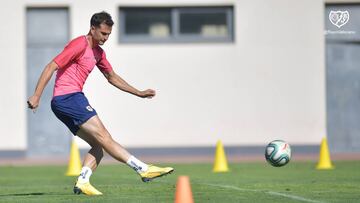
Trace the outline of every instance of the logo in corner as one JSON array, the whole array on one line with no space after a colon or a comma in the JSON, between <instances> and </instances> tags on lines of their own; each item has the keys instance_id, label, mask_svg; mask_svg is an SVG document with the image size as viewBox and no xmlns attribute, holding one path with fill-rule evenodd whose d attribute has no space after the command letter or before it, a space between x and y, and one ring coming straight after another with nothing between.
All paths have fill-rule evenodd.
<instances>
[{"instance_id":1,"label":"logo in corner","mask_svg":"<svg viewBox=\"0 0 360 203\"><path fill-rule=\"evenodd\" d=\"M331 23L339 28L343 26L349 21L350 15L348 11L342 11L338 10L340 11L330 11L329 15L329 19Z\"/></svg>"},{"instance_id":2,"label":"logo in corner","mask_svg":"<svg viewBox=\"0 0 360 203\"><path fill-rule=\"evenodd\" d=\"M94 109L90 106L86 106L86 108L87 110L92 112L93 110Z\"/></svg>"}]
</instances>

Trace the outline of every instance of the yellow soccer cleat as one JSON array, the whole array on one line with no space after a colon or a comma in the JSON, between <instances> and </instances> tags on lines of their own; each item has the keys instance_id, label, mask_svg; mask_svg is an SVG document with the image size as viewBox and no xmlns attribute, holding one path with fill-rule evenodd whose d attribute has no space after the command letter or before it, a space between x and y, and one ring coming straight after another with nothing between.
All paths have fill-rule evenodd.
<instances>
[{"instance_id":1,"label":"yellow soccer cleat","mask_svg":"<svg viewBox=\"0 0 360 203\"><path fill-rule=\"evenodd\" d=\"M172 173L174 170L173 168L169 167L165 167L163 168L152 165L150 165L149 164L148 169L146 172L140 173L141 178L143 182L148 182L156 178Z\"/></svg>"},{"instance_id":2,"label":"yellow soccer cleat","mask_svg":"<svg viewBox=\"0 0 360 203\"><path fill-rule=\"evenodd\" d=\"M83 194L91 196L96 195L102 195L102 193L95 188L90 184L90 182L85 183L81 184L77 182L76 183L73 190L75 194L79 194L83 193Z\"/></svg>"}]
</instances>

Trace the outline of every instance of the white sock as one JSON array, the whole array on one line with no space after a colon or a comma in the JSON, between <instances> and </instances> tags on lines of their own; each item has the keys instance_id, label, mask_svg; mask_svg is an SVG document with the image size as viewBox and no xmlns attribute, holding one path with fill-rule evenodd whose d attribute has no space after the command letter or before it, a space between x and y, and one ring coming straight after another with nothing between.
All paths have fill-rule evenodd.
<instances>
[{"instance_id":1,"label":"white sock","mask_svg":"<svg viewBox=\"0 0 360 203\"><path fill-rule=\"evenodd\" d=\"M144 172L148 170L148 165L139 160L133 156L130 156L130 157L127 162L127 165L134 169L137 173L139 173Z\"/></svg>"},{"instance_id":2,"label":"white sock","mask_svg":"<svg viewBox=\"0 0 360 203\"><path fill-rule=\"evenodd\" d=\"M85 165L82 169L80 174L78 178L78 182L81 183L85 183L89 182L90 176L92 175L92 171L91 168L90 168L86 166Z\"/></svg>"}]
</instances>

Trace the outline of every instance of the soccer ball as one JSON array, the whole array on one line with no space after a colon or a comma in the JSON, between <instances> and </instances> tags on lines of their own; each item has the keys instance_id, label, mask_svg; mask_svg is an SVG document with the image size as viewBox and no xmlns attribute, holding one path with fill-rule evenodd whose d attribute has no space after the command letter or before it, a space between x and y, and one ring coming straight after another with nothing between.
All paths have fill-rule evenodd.
<instances>
[{"instance_id":1,"label":"soccer ball","mask_svg":"<svg viewBox=\"0 0 360 203\"><path fill-rule=\"evenodd\" d=\"M270 163L272 166L279 167L286 165L290 160L291 158L291 149L289 144L282 140L274 140L267 145L265 151L265 157L268 163Z\"/></svg>"}]
</instances>

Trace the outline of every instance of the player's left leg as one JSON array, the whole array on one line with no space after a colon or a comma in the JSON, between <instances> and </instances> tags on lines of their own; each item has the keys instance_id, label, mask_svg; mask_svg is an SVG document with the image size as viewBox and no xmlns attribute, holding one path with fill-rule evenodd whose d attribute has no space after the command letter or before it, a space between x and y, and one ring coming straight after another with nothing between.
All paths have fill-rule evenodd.
<instances>
[{"instance_id":1,"label":"player's left leg","mask_svg":"<svg viewBox=\"0 0 360 203\"><path fill-rule=\"evenodd\" d=\"M85 141L91 146L91 148L84 158L83 167L74 187L74 193L78 194L83 193L87 195L102 195L102 193L95 188L90 184L90 175L91 177L93 171L95 171L101 160L103 156L103 150L101 146L95 140L90 137L85 135L84 132L78 131L77 135Z\"/></svg>"},{"instance_id":2,"label":"player's left leg","mask_svg":"<svg viewBox=\"0 0 360 203\"><path fill-rule=\"evenodd\" d=\"M103 157L103 149L99 143L94 139L93 139L89 136L86 135L85 132L79 130L76 135L88 143L91 147L91 148L86 155L84 159L83 166L85 166L91 168L92 171L96 171L95 170L100 163L100 162Z\"/></svg>"}]
</instances>

